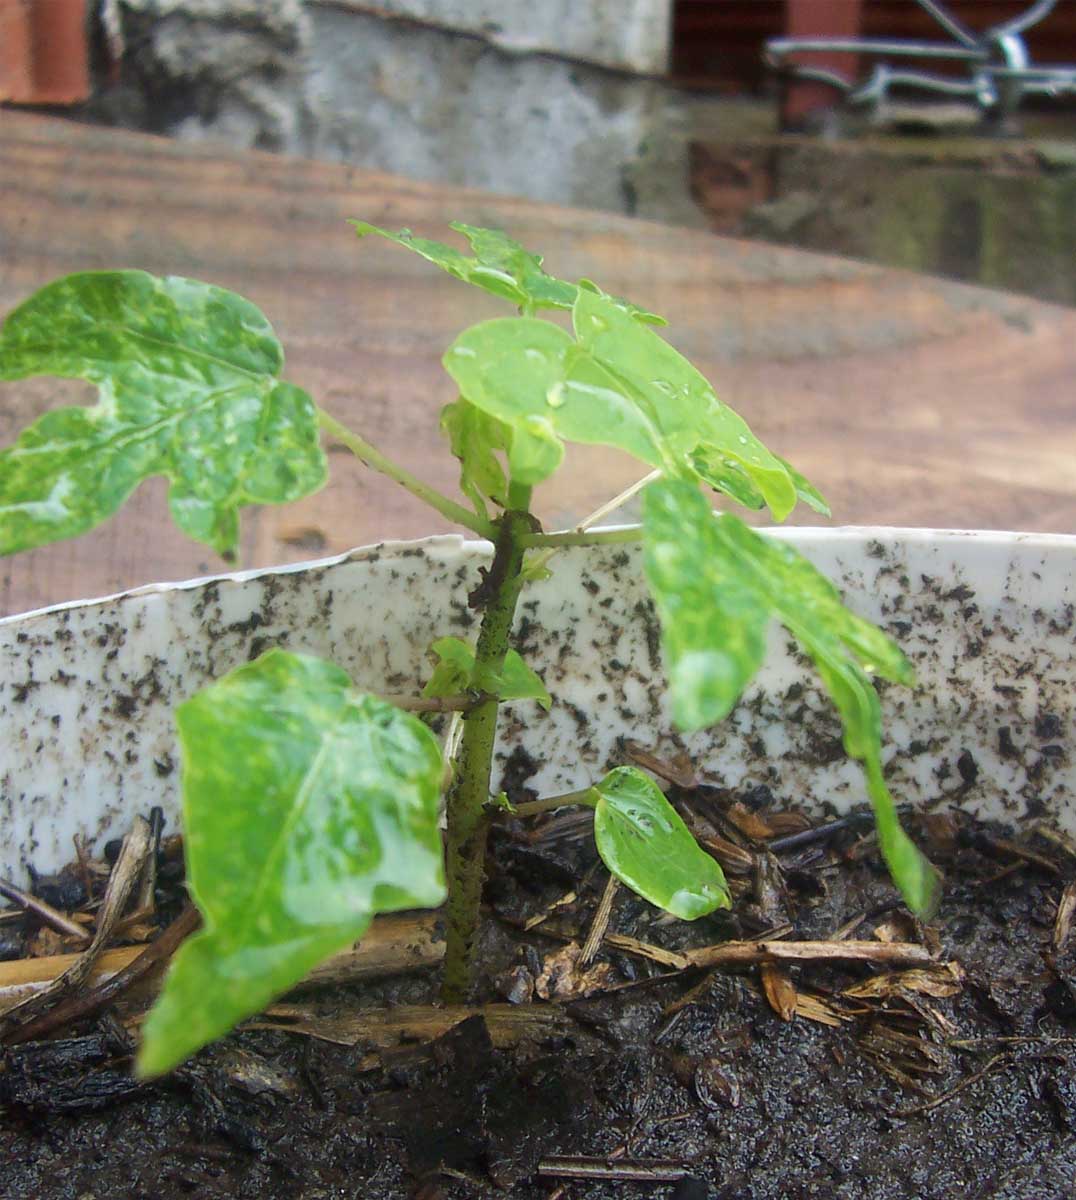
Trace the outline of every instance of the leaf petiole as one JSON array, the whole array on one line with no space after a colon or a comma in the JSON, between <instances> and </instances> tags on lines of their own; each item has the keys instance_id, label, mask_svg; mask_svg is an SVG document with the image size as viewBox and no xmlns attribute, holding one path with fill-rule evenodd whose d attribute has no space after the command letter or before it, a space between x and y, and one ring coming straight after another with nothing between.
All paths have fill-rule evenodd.
<instances>
[{"instance_id":1,"label":"leaf petiole","mask_svg":"<svg viewBox=\"0 0 1076 1200\"><path fill-rule=\"evenodd\" d=\"M491 540L496 538L496 531L492 523L440 493L388 458L367 441L319 407L316 412L322 429L345 446L366 465L393 480L452 522L469 529L481 537Z\"/></svg>"},{"instance_id":2,"label":"leaf petiole","mask_svg":"<svg viewBox=\"0 0 1076 1200\"><path fill-rule=\"evenodd\" d=\"M511 815L524 818L534 816L566 806L584 806L594 808L601 797L594 786L589 786L584 789L525 802L515 805Z\"/></svg>"}]
</instances>

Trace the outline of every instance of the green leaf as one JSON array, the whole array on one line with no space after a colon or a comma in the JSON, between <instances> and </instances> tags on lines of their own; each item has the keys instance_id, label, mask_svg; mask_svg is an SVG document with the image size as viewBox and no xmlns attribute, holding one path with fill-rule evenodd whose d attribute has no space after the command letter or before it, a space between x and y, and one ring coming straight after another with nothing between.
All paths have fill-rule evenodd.
<instances>
[{"instance_id":1,"label":"green leaf","mask_svg":"<svg viewBox=\"0 0 1076 1200\"><path fill-rule=\"evenodd\" d=\"M429 648L438 660L429 680L423 689L423 696L430 698L440 698L465 692L473 687L476 662L474 649L459 638L448 636L434 641Z\"/></svg>"},{"instance_id":2,"label":"green leaf","mask_svg":"<svg viewBox=\"0 0 1076 1200\"><path fill-rule=\"evenodd\" d=\"M783 519L797 502L797 487L785 464L767 450L735 412L717 400L710 385L676 350L605 297L581 288L574 307L575 337L550 322L529 318L503 319L481 323L464 332L448 350L443 363L469 402L514 429L540 421L553 439L614 446L673 476L696 476L755 508L767 503L776 519Z\"/></svg>"},{"instance_id":3,"label":"green leaf","mask_svg":"<svg viewBox=\"0 0 1076 1200\"><path fill-rule=\"evenodd\" d=\"M883 854L909 906L922 915L932 911L938 892L938 874L902 832L881 772L881 711L870 676L876 674L895 682L914 685L913 669L896 644L873 625L844 608L837 588L789 545L756 533L733 515L715 516L696 487L683 481L661 480L646 488L643 499L645 572L662 622L662 640L676 724L684 730L696 730L724 718L764 659L766 626L776 616L812 658L842 718L846 753L863 762Z\"/></svg>"},{"instance_id":4,"label":"green leaf","mask_svg":"<svg viewBox=\"0 0 1076 1200\"><path fill-rule=\"evenodd\" d=\"M290 987L327 956L361 936L375 913L439 905L445 893L438 809L442 757L436 739L420 721L373 696L356 693L342 669L313 658L272 650L255 662L239 668L180 706L178 713L189 887L204 916L204 928L179 950L160 999L146 1023L138 1067L143 1076L164 1072Z\"/></svg>"},{"instance_id":5,"label":"green leaf","mask_svg":"<svg viewBox=\"0 0 1076 1200\"><path fill-rule=\"evenodd\" d=\"M571 310L579 290L577 285L548 275L542 269L543 257L531 253L501 231L475 227L459 222L450 223L450 228L465 235L475 255L470 257L453 247L437 241L416 236L406 229L394 233L363 221L353 220L352 224L360 237L375 234L417 253L454 277L509 301L528 314L540 309ZM653 324L665 324L664 319L622 300L613 300L638 321ZM582 285L596 291L595 285L584 280Z\"/></svg>"},{"instance_id":6,"label":"green leaf","mask_svg":"<svg viewBox=\"0 0 1076 1200\"><path fill-rule=\"evenodd\" d=\"M460 488L481 516L487 517L486 498L503 508L508 504L508 480L531 487L554 472L563 457L563 445L547 423L542 418L524 418L512 427L462 398L442 409L441 427L448 437L453 455L461 462ZM509 466L507 479L498 453L504 456Z\"/></svg>"},{"instance_id":7,"label":"green leaf","mask_svg":"<svg viewBox=\"0 0 1076 1200\"><path fill-rule=\"evenodd\" d=\"M765 500L776 520L783 520L796 504L795 488L784 465L754 436L746 422L733 409L718 400L710 384L686 359L652 330L640 328L605 298L582 291L572 314L577 337L595 362L600 363L649 418L665 451L684 461L694 450L736 463Z\"/></svg>"},{"instance_id":8,"label":"green leaf","mask_svg":"<svg viewBox=\"0 0 1076 1200\"><path fill-rule=\"evenodd\" d=\"M629 398L624 396L602 369L588 360L569 333L547 321L531 318L506 318L481 323L465 331L446 352L443 363L465 397L474 405L513 428L542 428L554 439L615 446L654 466L664 462L658 440L645 416Z\"/></svg>"},{"instance_id":9,"label":"green leaf","mask_svg":"<svg viewBox=\"0 0 1076 1200\"><path fill-rule=\"evenodd\" d=\"M634 767L618 767L594 787L599 796L594 815L594 830L598 852L611 873L648 901L685 920L693 920L719 908L730 908L731 899L720 865L700 848L687 827L652 779Z\"/></svg>"},{"instance_id":10,"label":"green leaf","mask_svg":"<svg viewBox=\"0 0 1076 1200\"><path fill-rule=\"evenodd\" d=\"M832 516L831 509L822 494L790 463L782 458L778 459L786 469L795 486L798 498L806 503L815 511L827 518Z\"/></svg>"},{"instance_id":11,"label":"green leaf","mask_svg":"<svg viewBox=\"0 0 1076 1200\"><path fill-rule=\"evenodd\" d=\"M177 277L157 278L139 271L73 274L42 289L9 316L0 333L0 379L13 380L38 375L85 379L99 386L97 406L65 408L48 413L23 432L16 444L0 453L0 553L10 553L83 533L114 513L143 479L162 474L171 480L169 503L175 522L186 534L233 558L238 548L240 506L255 503L282 503L311 493L324 483L326 472L314 405L305 392L279 380L284 354L267 320L253 304L221 288Z\"/></svg>"},{"instance_id":12,"label":"green leaf","mask_svg":"<svg viewBox=\"0 0 1076 1200\"><path fill-rule=\"evenodd\" d=\"M476 683L481 689L505 701L534 699L546 712L550 709L552 700L541 679L524 661L515 650L509 648L500 671L479 670L476 676Z\"/></svg>"},{"instance_id":13,"label":"green leaf","mask_svg":"<svg viewBox=\"0 0 1076 1200\"><path fill-rule=\"evenodd\" d=\"M503 508L507 506L508 481L496 452L506 452L511 442L511 429L502 422L461 398L441 410L440 427L448 438L452 454L460 461L460 489L481 516L488 517L486 498Z\"/></svg>"},{"instance_id":14,"label":"green leaf","mask_svg":"<svg viewBox=\"0 0 1076 1200\"><path fill-rule=\"evenodd\" d=\"M540 678L524 661L514 649L508 649L500 671L477 667L475 653L467 643L456 637L445 637L433 642L430 648L439 660L430 679L423 690L423 695L429 697L443 697L475 689L504 701L534 699L548 712L552 702L551 698Z\"/></svg>"}]
</instances>

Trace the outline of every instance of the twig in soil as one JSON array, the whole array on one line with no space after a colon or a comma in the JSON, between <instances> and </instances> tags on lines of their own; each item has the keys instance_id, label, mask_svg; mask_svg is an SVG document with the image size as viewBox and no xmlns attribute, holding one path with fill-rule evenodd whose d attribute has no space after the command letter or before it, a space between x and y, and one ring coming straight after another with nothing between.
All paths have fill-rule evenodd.
<instances>
[{"instance_id":1,"label":"twig in soil","mask_svg":"<svg viewBox=\"0 0 1076 1200\"><path fill-rule=\"evenodd\" d=\"M418 915L390 915L376 918L360 943L331 957L309 974L300 986L318 986L407 971L434 965L443 957L444 947L436 932L437 912ZM35 994L69 969L79 959L75 953L0 963L0 1013L9 998L23 999L26 989L31 988ZM98 959L91 974L106 979L123 970L144 952L144 946L127 946L106 951Z\"/></svg>"},{"instance_id":2,"label":"twig in soil","mask_svg":"<svg viewBox=\"0 0 1076 1200\"><path fill-rule=\"evenodd\" d=\"M929 1112L948 1102L968 1087L982 1079L1000 1065L1006 1064L1015 1057L1011 1052L1003 1051L993 1057L978 1071L962 1080L950 1090L928 1102L905 1109L897 1110L888 1110L887 1115L897 1118L905 1118Z\"/></svg>"},{"instance_id":3,"label":"twig in soil","mask_svg":"<svg viewBox=\"0 0 1076 1200\"><path fill-rule=\"evenodd\" d=\"M150 851L146 859L141 878L137 897L133 906L139 912L145 912L151 915L155 910L155 893L156 889L158 856L164 824L164 814L161 806L154 806L151 810L149 819L151 843Z\"/></svg>"},{"instance_id":4,"label":"twig in soil","mask_svg":"<svg viewBox=\"0 0 1076 1200\"><path fill-rule=\"evenodd\" d=\"M867 814L851 814L820 826L775 839L768 843L768 849L775 854L783 854L792 850L823 843L830 840L838 833L846 829L857 829L868 825L871 819Z\"/></svg>"},{"instance_id":5,"label":"twig in soil","mask_svg":"<svg viewBox=\"0 0 1076 1200\"><path fill-rule=\"evenodd\" d=\"M571 1029L569 1017L556 1005L514 1005L497 1003L477 1007L462 1005L441 1007L401 1005L387 1010L370 1009L347 1013L321 1014L309 1007L284 1004L273 1005L263 1014L268 1020L248 1022L243 1029L269 1029L298 1034L341 1045L354 1045L361 1041L379 1049L390 1049L406 1041L429 1041L442 1036L461 1022L479 1014L484 1018L494 1046L507 1046L529 1037L548 1037Z\"/></svg>"},{"instance_id":6,"label":"twig in soil","mask_svg":"<svg viewBox=\"0 0 1076 1200\"><path fill-rule=\"evenodd\" d=\"M1076 915L1076 882L1071 882L1064 889L1058 905L1057 915L1055 921L1052 940L1055 950L1061 950L1070 933L1074 915Z\"/></svg>"},{"instance_id":7,"label":"twig in soil","mask_svg":"<svg viewBox=\"0 0 1076 1200\"><path fill-rule=\"evenodd\" d=\"M691 966L702 967L749 965L765 962L794 961L855 961L905 966L928 965L937 961L929 949L916 943L904 942L884 942L848 939L841 941L732 941L688 951L683 956Z\"/></svg>"},{"instance_id":8,"label":"twig in soil","mask_svg":"<svg viewBox=\"0 0 1076 1200\"><path fill-rule=\"evenodd\" d=\"M944 1043L948 1048L961 1049L975 1049L989 1045L1076 1045L1076 1037L1070 1036L1031 1035L1017 1036L991 1035L987 1036L959 1039L949 1039Z\"/></svg>"},{"instance_id":9,"label":"twig in soil","mask_svg":"<svg viewBox=\"0 0 1076 1200\"><path fill-rule=\"evenodd\" d=\"M18 888L7 880L0 879L0 895L17 905L24 910L34 914L43 922L64 935L88 942L92 936L86 929L69 918L63 913L39 898Z\"/></svg>"},{"instance_id":10,"label":"twig in soil","mask_svg":"<svg viewBox=\"0 0 1076 1200\"><path fill-rule=\"evenodd\" d=\"M570 906L578 899L578 893L573 889L565 893L549 904L539 912L526 919L523 923L522 928L524 932L528 932L536 928L547 920L560 909Z\"/></svg>"},{"instance_id":11,"label":"twig in soil","mask_svg":"<svg viewBox=\"0 0 1076 1200\"><path fill-rule=\"evenodd\" d=\"M167 961L186 937L198 927L201 917L192 905L187 904L176 919L131 962L104 982L89 990L58 1004L48 1012L17 1027L4 1038L4 1044L11 1045L40 1039L67 1024L90 1015L111 1002L157 966Z\"/></svg>"},{"instance_id":12,"label":"twig in soil","mask_svg":"<svg viewBox=\"0 0 1076 1200\"><path fill-rule=\"evenodd\" d=\"M669 1160L635 1160L621 1159L613 1162L602 1158L578 1156L555 1156L540 1160L537 1173L542 1176L588 1180L652 1183L677 1182L689 1174L685 1165Z\"/></svg>"},{"instance_id":13,"label":"twig in soil","mask_svg":"<svg viewBox=\"0 0 1076 1200\"><path fill-rule=\"evenodd\" d=\"M1034 865L1047 872L1055 875L1060 874L1060 869L1055 861L1048 857L1009 839L991 837L987 835L982 835L981 840L982 845L991 852L998 855L1007 855L1020 859L1023 863Z\"/></svg>"},{"instance_id":14,"label":"twig in soil","mask_svg":"<svg viewBox=\"0 0 1076 1200\"><path fill-rule=\"evenodd\" d=\"M613 904L618 887L617 877L610 874L581 952L579 962L580 967L586 967L592 962L608 929Z\"/></svg>"},{"instance_id":15,"label":"twig in soil","mask_svg":"<svg viewBox=\"0 0 1076 1200\"><path fill-rule=\"evenodd\" d=\"M1076 858L1076 841L1064 833L1054 828L1045 822L1038 822L1031 828L1030 832L1057 846L1071 857Z\"/></svg>"},{"instance_id":16,"label":"twig in soil","mask_svg":"<svg viewBox=\"0 0 1076 1200\"><path fill-rule=\"evenodd\" d=\"M98 914L96 931L88 947L65 972L51 981L46 988L15 1005L0 1017L0 1029L9 1028L16 1018L31 1018L41 1011L55 997L84 983L91 973L127 903L142 871L151 843L149 822L140 816L135 818L131 832L124 838L119 856L110 875L103 903Z\"/></svg>"}]
</instances>

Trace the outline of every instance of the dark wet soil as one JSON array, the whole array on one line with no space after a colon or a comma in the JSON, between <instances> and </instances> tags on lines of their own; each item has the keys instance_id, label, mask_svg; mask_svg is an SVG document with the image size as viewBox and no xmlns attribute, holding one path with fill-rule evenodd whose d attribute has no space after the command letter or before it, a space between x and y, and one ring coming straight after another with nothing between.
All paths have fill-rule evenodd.
<instances>
[{"instance_id":1,"label":"dark wet soil","mask_svg":"<svg viewBox=\"0 0 1076 1200\"><path fill-rule=\"evenodd\" d=\"M209 1049L165 1082L143 1087L130 1080L127 1034L113 1013L67 1031L59 1040L8 1048L0 1061L0 1195L6 1200L223 1197L292 1200L511 1197L515 1200L598 1200L650 1196L680 1200L808 1197L1045 1200L1076 1195L1076 932L1056 949L1055 920L1063 889L1076 875L1076 861L1063 847L1028 833L936 819L913 830L947 874L944 903L930 929L917 928L902 910L862 826L842 829L830 841L772 856L740 838L753 862L735 911L688 925L667 921L622 889L616 894L610 930L673 949L756 935L767 922L790 921L794 939L828 938L858 916L852 936L921 940L954 967L909 977L869 999L839 995L851 986L892 973L890 968L806 962L783 973L786 987L835 1024L777 1014L754 968L713 972L670 969L605 944L597 995L559 1001L566 1020L554 1036L497 1049L480 1014L428 1045L407 1044L371 1060L368 1045L343 1046L279 1031L244 1031ZM606 879L580 826L552 824L540 840L509 832L498 838L491 884L483 1000L521 997L571 933L583 941ZM303 1002L331 1015L367 1004L424 1004L436 994L432 975L305 994ZM549 906L571 886L580 893L538 930L522 933L518 921ZM1043 861L1023 860L1004 839L1032 849ZM578 1180L558 1173L570 1167L598 1177Z\"/></svg>"}]
</instances>

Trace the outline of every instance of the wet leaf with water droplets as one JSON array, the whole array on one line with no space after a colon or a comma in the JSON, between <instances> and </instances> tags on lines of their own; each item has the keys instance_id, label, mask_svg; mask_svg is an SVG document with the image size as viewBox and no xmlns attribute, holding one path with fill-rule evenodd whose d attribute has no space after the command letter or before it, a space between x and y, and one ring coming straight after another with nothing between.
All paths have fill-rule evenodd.
<instances>
[{"instance_id":1,"label":"wet leaf with water droplets","mask_svg":"<svg viewBox=\"0 0 1076 1200\"><path fill-rule=\"evenodd\" d=\"M445 892L438 814L442 758L435 737L418 719L373 696L354 692L345 671L317 659L276 650L234 671L180 706L178 713L189 886L204 918L204 929L186 942L177 954L160 999L146 1023L138 1068L144 1076L164 1072L293 985L324 958L361 936L376 913L439 905Z\"/></svg>"},{"instance_id":2,"label":"wet leaf with water droplets","mask_svg":"<svg viewBox=\"0 0 1076 1200\"><path fill-rule=\"evenodd\" d=\"M552 444L564 441L613 446L672 476L698 477L751 507L769 506L776 519L783 519L796 503L798 486L788 467L757 440L741 417L718 401L707 381L668 343L640 324L609 298L582 288L573 307L576 339L554 324L532 318L489 320L466 330L447 351L443 363L468 401L514 429L541 420ZM536 483L555 467L552 455L532 472Z\"/></svg>"},{"instance_id":3,"label":"wet leaf with water droplets","mask_svg":"<svg viewBox=\"0 0 1076 1200\"><path fill-rule=\"evenodd\" d=\"M48 285L10 314L0 333L0 379L13 380L39 375L87 379L101 390L96 407L72 407L49 412L24 431L16 444L0 453L0 553L10 553L83 533L113 514L143 479L162 474L170 478L169 507L180 530L231 558L238 550L240 506L257 503L281 503L309 494L323 484L326 473L315 408L307 393L279 380L284 354L267 320L253 304L221 288L177 277L157 278L138 270L75 274Z\"/></svg>"},{"instance_id":4,"label":"wet leaf with water droplets","mask_svg":"<svg viewBox=\"0 0 1076 1200\"><path fill-rule=\"evenodd\" d=\"M594 829L598 852L610 872L645 899L683 919L692 920L732 903L721 867L699 847L688 828L653 780L635 767L619 767L608 773L594 788L598 796L594 818Z\"/></svg>"},{"instance_id":5,"label":"wet leaf with water droplets","mask_svg":"<svg viewBox=\"0 0 1076 1200\"><path fill-rule=\"evenodd\" d=\"M884 781L881 760L881 714L871 675L913 686L913 669L896 644L875 626L846 609L835 586L787 543L758 534L733 515L715 516L694 484L660 479L643 493L644 559L646 575L662 624L662 645L671 687L674 720L682 730L697 730L724 718L762 662L767 622L775 617L789 630L812 659L841 716L846 753L862 762L877 822L880 846L894 879L911 908L922 916L933 911L939 892L938 874L903 831Z\"/></svg>"}]
</instances>

